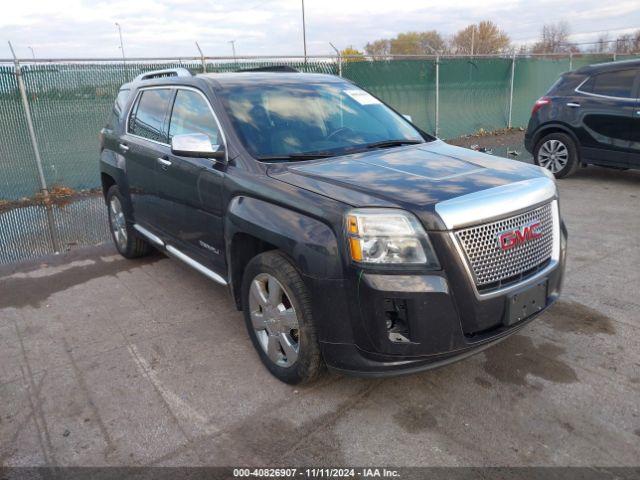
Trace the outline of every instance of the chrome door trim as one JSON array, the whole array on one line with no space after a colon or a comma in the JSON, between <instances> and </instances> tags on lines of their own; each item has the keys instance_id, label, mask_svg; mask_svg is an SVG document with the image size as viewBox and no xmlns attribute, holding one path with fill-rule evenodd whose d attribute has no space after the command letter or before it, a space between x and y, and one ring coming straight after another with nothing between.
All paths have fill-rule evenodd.
<instances>
[{"instance_id":1,"label":"chrome door trim","mask_svg":"<svg viewBox=\"0 0 640 480\"><path fill-rule=\"evenodd\" d=\"M154 243L160 246L164 247L165 245L164 241L162 240L157 236L145 228L141 226L138 224L134 224L133 227L136 230L148 239Z\"/></svg>"},{"instance_id":2,"label":"chrome door trim","mask_svg":"<svg viewBox=\"0 0 640 480\"><path fill-rule=\"evenodd\" d=\"M594 74L589 76L578 85L574 90L577 93L584 95L600 98L622 101L626 101L636 103L637 99L633 97L621 97L611 96L582 91L580 88L589 80L594 76L598 74ZM612 72L605 72L608 73L614 73Z\"/></svg>"},{"instance_id":3,"label":"chrome door trim","mask_svg":"<svg viewBox=\"0 0 640 480\"><path fill-rule=\"evenodd\" d=\"M136 96L127 113L125 124L125 135L129 135L135 138L151 142L156 144L165 146L170 148L170 144L149 139L129 132L129 122L132 111L143 91L156 89L185 90L194 91L203 97L212 115L221 135L225 151L225 162L228 163L228 149L226 136L218 117L215 112L207 96L199 88L180 85L162 85L160 86L140 87L136 93ZM173 103L175 103L175 96L171 105L171 110L168 117L170 122L173 109Z\"/></svg>"},{"instance_id":4,"label":"chrome door trim","mask_svg":"<svg viewBox=\"0 0 640 480\"><path fill-rule=\"evenodd\" d=\"M447 200L436 204L435 210L444 223L447 229L451 230L482 223L545 203L557 197L557 190L554 180L544 176L504 185L483 190Z\"/></svg>"},{"instance_id":5,"label":"chrome door trim","mask_svg":"<svg viewBox=\"0 0 640 480\"><path fill-rule=\"evenodd\" d=\"M221 276L215 272L208 268L182 252L171 245L166 245L166 250L174 256L185 263L209 278L214 281L222 285L228 285L227 281Z\"/></svg>"}]
</instances>

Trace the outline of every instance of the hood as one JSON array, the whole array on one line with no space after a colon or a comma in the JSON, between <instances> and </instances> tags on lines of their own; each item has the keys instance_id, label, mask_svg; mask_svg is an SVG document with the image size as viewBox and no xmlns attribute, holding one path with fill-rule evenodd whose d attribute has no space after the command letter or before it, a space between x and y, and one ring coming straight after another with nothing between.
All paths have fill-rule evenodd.
<instances>
[{"instance_id":1,"label":"hood","mask_svg":"<svg viewBox=\"0 0 640 480\"><path fill-rule=\"evenodd\" d=\"M311 162L278 165L270 168L268 174L273 178L327 196L356 207L374 206L379 207L397 207L411 211L421 217L427 228L440 229L445 227L435 214L435 205L445 201L493 188L547 176L539 167L521 162L493 156L463 148L449 145L439 140L433 142L389 149L378 150Z\"/></svg>"}]
</instances>

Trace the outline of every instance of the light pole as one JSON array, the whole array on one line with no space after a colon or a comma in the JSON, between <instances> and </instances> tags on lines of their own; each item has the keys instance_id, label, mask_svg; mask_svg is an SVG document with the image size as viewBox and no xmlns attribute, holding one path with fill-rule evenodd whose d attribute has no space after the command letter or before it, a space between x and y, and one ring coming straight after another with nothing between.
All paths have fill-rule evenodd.
<instances>
[{"instance_id":1,"label":"light pole","mask_svg":"<svg viewBox=\"0 0 640 480\"><path fill-rule=\"evenodd\" d=\"M34 50L31 46L28 47L31 51L34 62L36 59L36 58Z\"/></svg>"},{"instance_id":2,"label":"light pole","mask_svg":"<svg viewBox=\"0 0 640 480\"><path fill-rule=\"evenodd\" d=\"M235 42L237 41L233 40L232 40L227 43L230 43L232 48L232 54L234 59L234 63L238 64L237 63L237 59L236 55Z\"/></svg>"},{"instance_id":3,"label":"light pole","mask_svg":"<svg viewBox=\"0 0 640 480\"><path fill-rule=\"evenodd\" d=\"M302 18L303 36L303 40L304 54L305 64L307 61L307 53L306 34L305 13L305 11L304 0L302 0Z\"/></svg>"},{"instance_id":4,"label":"light pole","mask_svg":"<svg viewBox=\"0 0 640 480\"><path fill-rule=\"evenodd\" d=\"M123 65L125 65L126 64L124 47L123 44L122 31L121 26L118 22L114 22L117 27L119 32L120 45L121 53L122 51Z\"/></svg>"}]
</instances>

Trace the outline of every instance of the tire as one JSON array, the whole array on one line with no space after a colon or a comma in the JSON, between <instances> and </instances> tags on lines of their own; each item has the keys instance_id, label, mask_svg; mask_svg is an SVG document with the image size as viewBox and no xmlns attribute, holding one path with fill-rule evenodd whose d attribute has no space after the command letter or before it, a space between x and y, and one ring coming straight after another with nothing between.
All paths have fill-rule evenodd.
<instances>
[{"instance_id":1,"label":"tire","mask_svg":"<svg viewBox=\"0 0 640 480\"><path fill-rule=\"evenodd\" d=\"M269 251L254 257L248 264L243 274L242 291L242 306L248 334L265 367L278 379L289 384L309 384L318 379L324 367L311 310L311 299L307 289L299 273L289 259L279 251Z\"/></svg>"},{"instance_id":2,"label":"tire","mask_svg":"<svg viewBox=\"0 0 640 480\"><path fill-rule=\"evenodd\" d=\"M117 185L114 185L109 188L106 198L111 235L116 248L121 255L129 259L141 257L149 254L152 249L151 245L144 239L143 239L133 227L133 223L127 201L122 195Z\"/></svg>"},{"instance_id":3,"label":"tire","mask_svg":"<svg viewBox=\"0 0 640 480\"><path fill-rule=\"evenodd\" d=\"M551 133L540 139L535 146L533 156L535 164L551 171L556 178L563 178L573 174L577 169L580 164L576 145L572 138L568 135L563 133Z\"/></svg>"}]
</instances>

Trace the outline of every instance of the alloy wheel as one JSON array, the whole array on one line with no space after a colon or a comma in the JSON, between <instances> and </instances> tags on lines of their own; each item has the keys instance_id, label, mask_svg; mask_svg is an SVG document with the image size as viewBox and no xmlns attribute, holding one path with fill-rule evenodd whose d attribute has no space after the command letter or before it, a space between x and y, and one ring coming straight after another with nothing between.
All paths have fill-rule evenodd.
<instances>
[{"instance_id":1,"label":"alloy wheel","mask_svg":"<svg viewBox=\"0 0 640 480\"><path fill-rule=\"evenodd\" d=\"M567 146L559 140L551 139L542 144L538 152L537 159L539 166L540 166L549 170L555 174L559 172L567 165L569 158L569 152Z\"/></svg>"},{"instance_id":2,"label":"alloy wheel","mask_svg":"<svg viewBox=\"0 0 640 480\"><path fill-rule=\"evenodd\" d=\"M119 197L113 196L110 201L109 208L109 217L112 230L116 244L122 251L126 250L127 244L127 239L126 220Z\"/></svg>"},{"instance_id":3,"label":"alloy wheel","mask_svg":"<svg viewBox=\"0 0 640 480\"><path fill-rule=\"evenodd\" d=\"M272 362L281 367L290 367L297 361L299 350L299 324L297 314L288 293L281 283L273 275L262 273L255 277L251 283L249 297L250 316L255 333L259 343L266 354Z\"/></svg>"}]
</instances>

